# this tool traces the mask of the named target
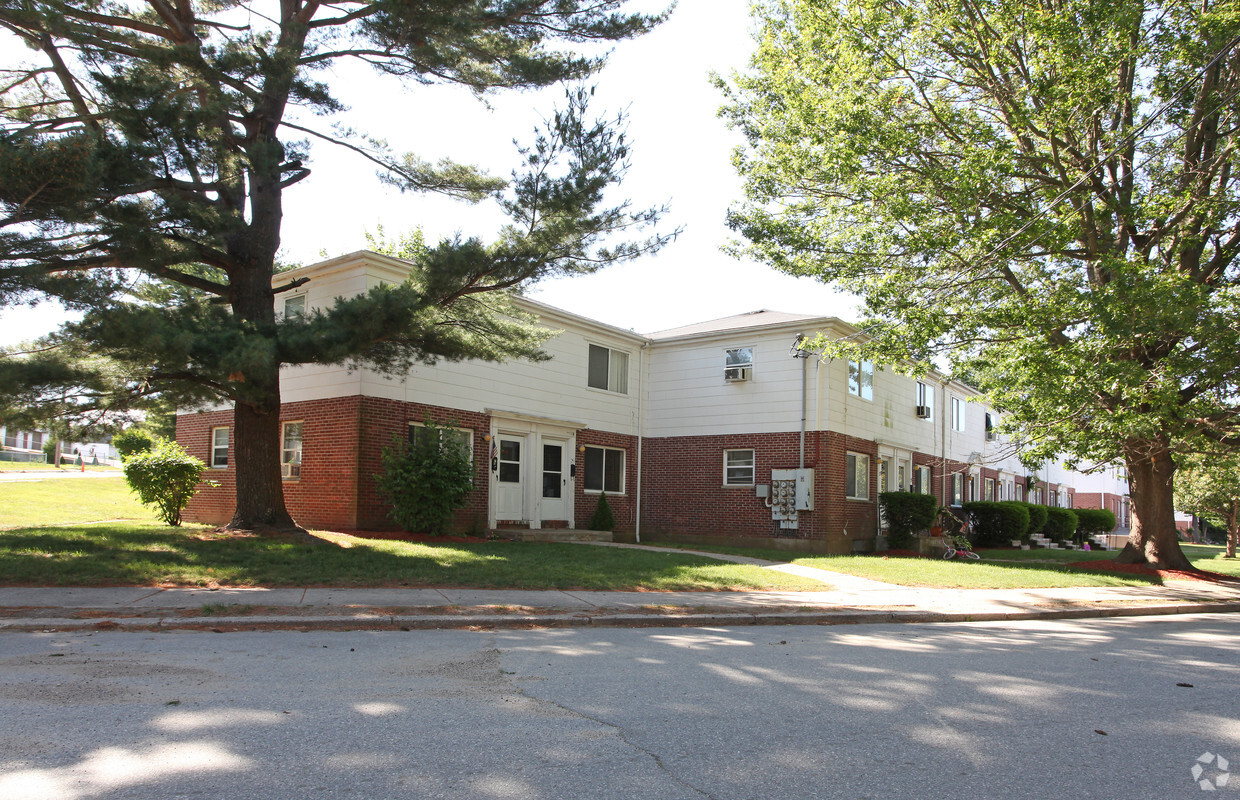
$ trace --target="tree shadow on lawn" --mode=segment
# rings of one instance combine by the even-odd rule
[[[717,566],[717,562],[703,557],[626,551],[621,554],[583,550],[572,545],[506,542],[460,543],[417,543],[332,536],[323,540],[323,546],[311,547],[281,537],[213,535],[210,528],[170,528],[151,523],[105,524],[17,529],[0,532],[0,584],[15,585],[132,586],[314,586],[522,588],[535,589],[618,589],[623,588],[702,589],[700,577],[689,575],[690,567]]]

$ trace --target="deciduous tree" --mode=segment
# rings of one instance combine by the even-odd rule
[[[1176,475],[1175,500],[1177,509],[1205,518],[1227,530],[1225,557],[1234,558],[1240,542],[1240,452],[1230,451],[1186,456],[1179,461]]]
[[[1061,452],[1096,462],[1124,461],[1131,480],[1134,525],[1121,559],[1174,568],[1189,566],[1177,543],[1171,499],[1176,454],[1209,440],[1235,441],[1240,413],[1240,296],[1237,137],[1240,83],[1240,6],[1233,2],[991,0],[987,2],[772,0],[758,4],[761,32],[752,70],[721,83],[729,98],[725,114],[748,138],[735,157],[748,198],[731,213],[731,225],[749,244],[743,250],[789,273],[820,277],[865,298],[865,351],[887,363],[946,361],[978,381],[1032,456]]]

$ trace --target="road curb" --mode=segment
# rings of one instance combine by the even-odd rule
[[[911,609],[839,609],[787,612],[710,612],[646,614],[595,612],[558,612],[491,615],[390,615],[365,613],[337,616],[154,617],[20,618],[0,620],[0,632],[117,631],[187,631],[220,632],[286,630],[364,630],[509,629],[603,627],[654,628],[814,625],[824,626],[899,623],[941,623],[1049,620],[1240,612],[1240,602],[1201,602],[1193,603],[1091,607],[1083,606],[1010,610],[942,611]]]

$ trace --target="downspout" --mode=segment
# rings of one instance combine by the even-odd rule
[[[646,401],[646,396],[644,384],[645,371],[645,353],[651,342],[646,341],[639,350],[639,380],[637,435],[637,482],[635,502],[635,543],[641,543],[642,482],[642,466],[644,431],[644,408]]]
[[[799,469],[805,469],[805,447],[807,416],[807,357],[799,357],[801,364],[801,408],[799,454]],[[804,339],[804,333],[798,333],[798,341]]]
[[[947,438],[946,429],[947,415],[950,407],[948,395],[946,391],[947,381],[940,379],[942,399],[940,442],[941,466],[941,485],[940,489],[941,505],[950,506],[949,499],[946,490],[947,463],[946,454],[946,444]]]

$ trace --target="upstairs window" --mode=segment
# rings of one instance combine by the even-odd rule
[[[301,294],[284,298],[283,311],[284,317],[288,318],[304,316],[306,309],[306,294]]]
[[[986,412],[985,417],[985,439],[988,441],[993,441],[996,437],[994,430],[997,425],[997,418],[992,412]]]
[[[590,344],[589,348],[588,373],[588,387],[624,394],[627,394],[628,372],[628,353],[597,345]]]
[[[965,432],[965,402],[962,398],[951,397],[952,429],[958,432]]]
[[[749,380],[752,374],[753,364],[753,348],[745,347],[725,350],[725,364],[724,377],[727,382],[736,382]]]
[[[873,400],[873,363],[869,361],[848,361],[848,392],[865,400]]]
[[[929,421],[933,419],[934,399],[934,390],[932,386],[926,383],[918,381],[916,385],[915,411],[918,417]]]

